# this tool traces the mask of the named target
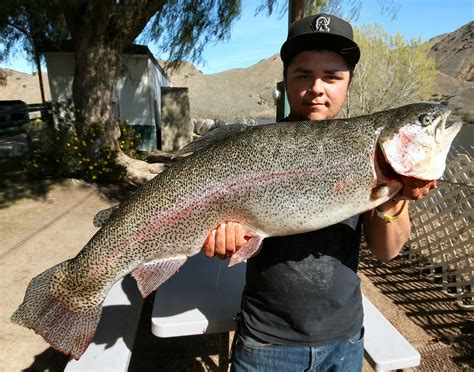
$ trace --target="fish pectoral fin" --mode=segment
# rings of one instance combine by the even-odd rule
[[[115,206],[111,207],[100,211],[94,216],[93,221],[94,226],[99,228],[103,226],[109,219],[111,215],[115,210],[119,208],[119,204]]]
[[[163,259],[147,262],[143,264],[134,270],[131,275],[134,277],[137,282],[138,287],[143,297],[145,298],[178,271],[179,268],[186,262],[187,258],[186,256],[179,256],[163,260]]]
[[[253,235],[238,251],[231,256],[228,266],[229,267],[233,266],[241,262],[245,262],[249,258],[257,254],[261,247],[262,242],[264,238],[258,235]]]

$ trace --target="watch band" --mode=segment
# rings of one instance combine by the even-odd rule
[[[384,220],[388,223],[390,223],[400,217],[404,207],[405,207],[406,201],[405,199],[404,202],[399,212],[392,216],[388,215],[385,214],[376,207],[375,209],[377,217],[378,217]]]

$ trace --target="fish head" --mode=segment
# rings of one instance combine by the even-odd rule
[[[446,165],[446,159],[451,143],[462,127],[460,122],[447,126],[446,121],[451,111],[444,105],[433,103],[416,103],[388,111],[387,116],[383,118],[384,126],[379,137],[378,143],[386,160],[398,175],[424,180],[435,180],[441,177]]]

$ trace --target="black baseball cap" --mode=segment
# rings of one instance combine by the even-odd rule
[[[335,16],[323,13],[309,16],[293,23],[289,28],[287,40],[282,46],[280,53],[281,59],[286,67],[296,55],[302,51],[315,49],[330,50],[340,53],[351,66],[355,67],[360,58],[360,50],[357,44],[353,39],[353,33],[352,26],[344,20]]]

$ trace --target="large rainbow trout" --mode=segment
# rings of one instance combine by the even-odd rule
[[[12,316],[12,321],[34,330],[55,348],[78,359],[85,351],[95,332],[107,292],[115,282],[129,273],[136,279],[141,292],[145,297],[177,271],[186,260],[200,251],[209,231],[222,222],[238,221],[252,238],[230,259],[232,265],[257,253],[263,238],[302,233],[326,227],[373,208],[395,196],[402,189],[401,176],[434,181],[444,173],[446,156],[452,141],[461,128],[461,123],[445,126],[449,110],[438,104],[418,103],[362,117],[314,122],[288,122],[215,131],[216,141],[208,143],[208,138],[191,145],[192,154],[157,176],[138,190],[112,212],[109,219],[74,258],[58,264],[37,276],[30,282],[23,302]]]

